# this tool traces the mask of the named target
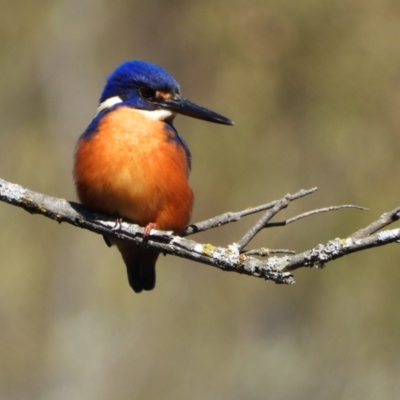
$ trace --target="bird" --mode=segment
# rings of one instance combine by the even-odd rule
[[[185,141],[178,133],[173,124],[175,116],[179,114],[224,125],[234,125],[233,121],[215,112],[191,102],[182,96],[179,84],[166,70],[154,64],[139,60],[130,60],[122,63],[108,77],[101,95],[96,115],[78,140],[75,150],[73,174],[78,197],[81,203],[94,211],[110,214],[118,221],[124,220],[144,227],[143,240],[148,237],[152,229],[174,231],[178,236],[189,223],[192,211],[194,196],[188,182],[191,165],[191,153]],[[104,235],[104,240],[108,246],[115,245],[120,252],[126,267],[129,285],[137,293],[151,290],[155,287],[156,277],[155,267],[159,252],[145,247],[137,246],[112,236]]]

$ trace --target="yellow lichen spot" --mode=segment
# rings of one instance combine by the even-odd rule
[[[203,246],[203,250],[202,252],[203,254],[208,256],[212,256],[212,254],[215,248],[216,247],[210,244],[204,244]]]
[[[28,204],[32,203],[32,202],[31,198],[30,198],[26,196],[22,196],[21,198],[21,202],[26,203],[24,204]]]
[[[54,214],[53,217],[53,219],[57,221],[57,222],[61,222],[62,216],[59,214]]]

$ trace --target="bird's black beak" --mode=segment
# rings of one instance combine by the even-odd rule
[[[219,114],[208,109],[195,104],[184,98],[180,96],[173,97],[164,99],[159,103],[162,108],[184,115],[195,118],[216,123],[227,125],[234,125],[233,121]]]

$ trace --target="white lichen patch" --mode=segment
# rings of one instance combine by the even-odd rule
[[[355,243],[354,239],[350,238],[345,238],[347,239],[342,239],[341,242],[343,246],[343,247],[347,248],[345,247],[349,247],[351,246]]]
[[[388,230],[380,232],[377,235],[379,241],[387,241],[393,239],[397,239],[400,234],[400,229],[391,229],[393,230]]]
[[[337,238],[335,239],[330,241],[326,244],[324,248],[324,252],[330,255],[337,255],[341,253],[342,246],[341,239]]]
[[[265,264],[267,268],[271,269],[275,269],[277,271],[283,271],[288,264],[290,258],[287,256],[279,257],[273,256],[275,257],[270,257],[266,260]]]
[[[195,252],[200,254],[203,253],[203,245],[201,244],[197,244],[194,246],[194,250]]]
[[[229,248],[218,247],[214,247],[212,255],[218,262],[222,267],[225,264],[229,265],[233,265],[237,263],[238,262],[239,252],[238,247],[234,245],[231,245],[227,247]]]
[[[228,250],[231,254],[232,257],[239,257],[239,247],[237,243],[232,243],[234,244],[228,245]]]
[[[8,197],[12,197],[16,199],[21,199],[19,198],[23,197],[26,192],[26,189],[21,186],[17,184],[14,184],[8,183],[6,187],[1,187],[0,185],[0,190],[1,194]]]

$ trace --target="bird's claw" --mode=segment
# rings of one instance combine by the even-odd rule
[[[123,221],[121,217],[117,217],[114,225],[111,229],[114,231],[115,230],[120,230],[122,227],[122,221]]]
[[[150,235],[152,229],[158,229],[158,225],[157,224],[152,222],[152,223],[147,224],[145,228],[144,227],[143,238],[144,240],[148,240],[148,236]]]

